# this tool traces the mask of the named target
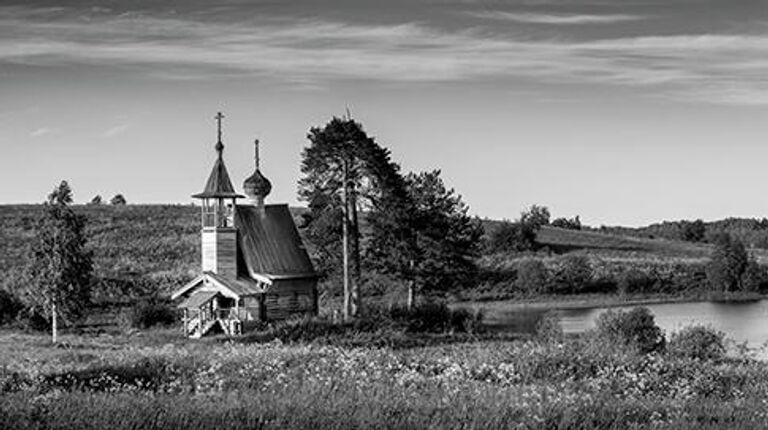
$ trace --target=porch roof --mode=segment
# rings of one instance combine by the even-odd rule
[[[240,298],[257,294],[264,293],[266,288],[271,282],[267,279],[262,281],[249,278],[245,276],[240,276],[235,279],[221,276],[212,272],[205,272],[172,293],[171,299],[176,300],[189,293],[194,291],[197,287],[206,282],[218,289],[225,296],[236,298]]]
[[[177,306],[180,308],[196,309],[213,298],[220,293],[217,291],[198,291],[193,294]]]

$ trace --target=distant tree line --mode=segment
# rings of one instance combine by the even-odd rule
[[[694,220],[667,221],[639,228],[621,227],[609,227],[603,226],[599,230],[603,232],[630,236],[650,238],[659,238],[692,242],[714,243],[717,237],[723,234],[728,234],[738,239],[748,247],[768,249],[768,218],[759,219],[735,218],[726,219],[712,222],[706,222],[700,219]]]
[[[127,204],[125,197],[121,194],[118,193],[110,199],[109,203],[114,206],[121,206]],[[101,195],[96,195],[90,200],[89,205],[100,205],[104,202]]]
[[[507,253],[536,251],[541,247],[536,241],[536,236],[539,230],[545,226],[573,230],[582,230],[582,224],[578,215],[570,219],[564,217],[558,218],[550,222],[550,212],[547,207],[534,204],[520,215],[517,221],[505,220],[494,225],[487,234],[485,239],[484,250],[485,254]]]

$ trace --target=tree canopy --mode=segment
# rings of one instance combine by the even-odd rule
[[[392,274],[418,283],[421,288],[447,288],[465,280],[474,269],[473,257],[477,254],[481,230],[480,225],[467,214],[468,208],[455,191],[445,186],[439,170],[416,174],[402,175],[398,164],[392,161],[390,151],[367,135],[360,124],[350,119],[334,118],[322,128],[312,128],[307,136],[311,143],[302,153],[302,177],[299,183],[299,197],[309,203],[310,211],[305,218],[305,233],[312,245],[314,257],[325,275],[337,275],[341,260],[341,239],[344,223],[343,213],[345,206],[342,196],[346,193],[354,276],[359,278],[361,269]],[[348,177],[345,190],[343,177]],[[358,221],[364,216],[365,224]]]
[[[468,207],[454,190],[446,187],[438,169],[430,172],[410,173],[403,179],[407,192],[398,208],[391,210],[384,221],[380,220],[375,224],[370,250],[375,267],[383,271],[392,272],[415,281],[419,289],[446,290],[467,282],[476,271],[474,259],[479,251],[482,226],[468,215]]]
[[[111,206],[112,205],[125,205],[127,202],[125,198],[122,194],[116,194],[110,201]]]
[[[58,315],[66,321],[80,316],[90,300],[92,271],[93,271],[92,253],[86,249],[86,238],[84,232],[86,221],[84,217],[75,213],[68,205],[72,202],[72,192],[66,181],[62,181],[48,197],[43,215],[39,220],[33,241],[28,251],[28,262],[25,272],[25,288],[22,293],[25,302],[33,310],[51,318],[53,328]]]
[[[374,213],[381,210],[383,201],[390,191],[394,178],[399,178],[399,167],[391,162],[389,151],[376,143],[374,139],[368,136],[360,124],[350,118],[334,118],[323,127],[313,127],[308,134],[310,145],[303,150],[301,169],[303,175],[299,182],[299,197],[309,203],[310,211],[305,218],[304,226],[308,237],[313,244],[322,275],[337,275],[343,254],[342,232],[347,231],[351,270],[351,292],[345,292],[345,301],[351,296],[352,309],[345,306],[345,311],[355,315],[358,290],[361,276],[362,254],[360,239],[360,212]]]
[[[521,213],[520,220],[521,223],[530,225],[537,229],[541,227],[550,223],[550,213],[548,208],[544,206],[540,206],[533,204],[528,210]]]
[[[558,218],[554,219],[551,223],[552,226],[555,227],[572,230],[582,230],[582,224],[579,216],[578,215],[571,219],[563,217]]]
[[[713,288],[727,292],[731,291],[746,290],[757,288],[762,281],[762,272],[754,259],[749,254],[741,241],[729,234],[718,234],[713,239],[715,247],[710,260],[707,265],[707,278]]]

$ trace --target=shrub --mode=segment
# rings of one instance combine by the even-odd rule
[[[568,219],[563,217],[553,220],[551,224],[554,227],[573,230],[582,230],[582,225],[578,215],[572,219]]]
[[[754,291],[761,291],[768,278],[765,268],[759,265],[754,258],[749,258],[745,271],[742,278],[742,290],[756,292]]]
[[[487,253],[498,253],[521,252],[535,250],[537,246],[536,241],[536,236],[537,228],[531,224],[519,222],[515,223],[505,221],[495,228],[489,235],[487,245]]]
[[[116,206],[123,206],[127,204],[125,197],[121,194],[117,194],[110,200],[110,204]]]
[[[535,328],[535,335],[537,340],[543,343],[559,343],[564,339],[564,335],[562,327],[560,323],[560,319],[554,311],[548,311],[542,315]]]
[[[521,213],[520,220],[521,224],[527,224],[532,226],[538,230],[542,226],[550,224],[550,213],[547,207],[539,206],[534,204],[525,212]]]
[[[548,270],[542,261],[537,259],[524,259],[518,264],[517,279],[516,283],[518,288],[525,293],[530,294],[539,294],[547,291],[550,280],[550,275]]]
[[[22,327],[27,330],[34,331],[49,332],[51,329],[51,320],[44,315],[39,308],[25,308],[19,315],[19,321]]]
[[[402,307],[392,307],[390,310],[390,316],[394,321],[405,325],[408,332],[422,333],[425,332],[433,333],[456,332],[474,332],[479,328],[479,324],[482,317],[481,313],[474,314],[466,309],[460,309],[452,310],[446,305],[442,303],[427,302],[419,305],[409,310]]]
[[[480,311],[472,312],[468,309],[464,308],[460,308],[451,311],[451,322],[450,327],[452,331],[464,333],[474,333],[481,330],[481,322],[484,314]]]
[[[722,359],[725,354],[724,334],[711,328],[703,326],[689,326],[673,334],[670,339],[667,349],[670,354],[677,356],[702,360],[713,360]]]
[[[593,270],[588,257],[581,255],[577,255],[571,254],[564,257],[560,262],[559,266],[556,270],[554,278],[558,292],[574,294],[579,292],[587,287],[592,278]]]
[[[655,323],[653,315],[647,307],[636,307],[627,312],[610,310],[605,312],[598,317],[596,323],[596,329],[598,340],[605,342],[614,342],[637,349],[640,353],[649,353],[663,350],[665,346],[665,339],[661,330]]]
[[[370,273],[366,273],[363,277],[361,285],[361,289],[365,291],[366,295],[375,296],[395,295],[399,294],[404,297],[407,287],[406,282],[392,275],[374,272]]]
[[[621,272],[618,276],[617,283],[618,292],[621,294],[646,293],[654,291],[654,289],[656,282],[651,276],[637,269],[631,268]]]
[[[23,309],[23,305],[15,295],[3,289],[0,289],[0,324],[7,324],[17,319],[17,317]]]
[[[706,225],[701,219],[697,219],[697,220],[693,222],[687,221],[681,221],[681,232],[682,240],[692,242],[700,242],[704,240],[706,233]]]
[[[700,290],[707,285],[707,279],[706,264],[701,263],[697,264],[679,263],[672,266],[670,270],[669,275],[662,279],[662,275],[656,273],[657,283],[655,287],[655,291],[666,293],[674,293],[687,290],[695,291]]]
[[[149,298],[138,301],[131,309],[129,315],[129,322],[132,327],[144,329],[157,325],[169,325],[177,321],[177,314],[166,302],[153,298]]]
[[[714,237],[713,240],[715,247],[710,260],[707,265],[707,277],[714,290],[733,291],[743,288],[743,278],[751,259],[743,243],[739,239],[727,234],[721,234]]]

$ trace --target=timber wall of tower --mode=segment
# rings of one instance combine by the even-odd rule
[[[236,278],[237,274],[237,234],[235,229],[227,229],[218,228],[209,230],[203,230],[202,235],[202,271],[210,271],[226,277]]]

